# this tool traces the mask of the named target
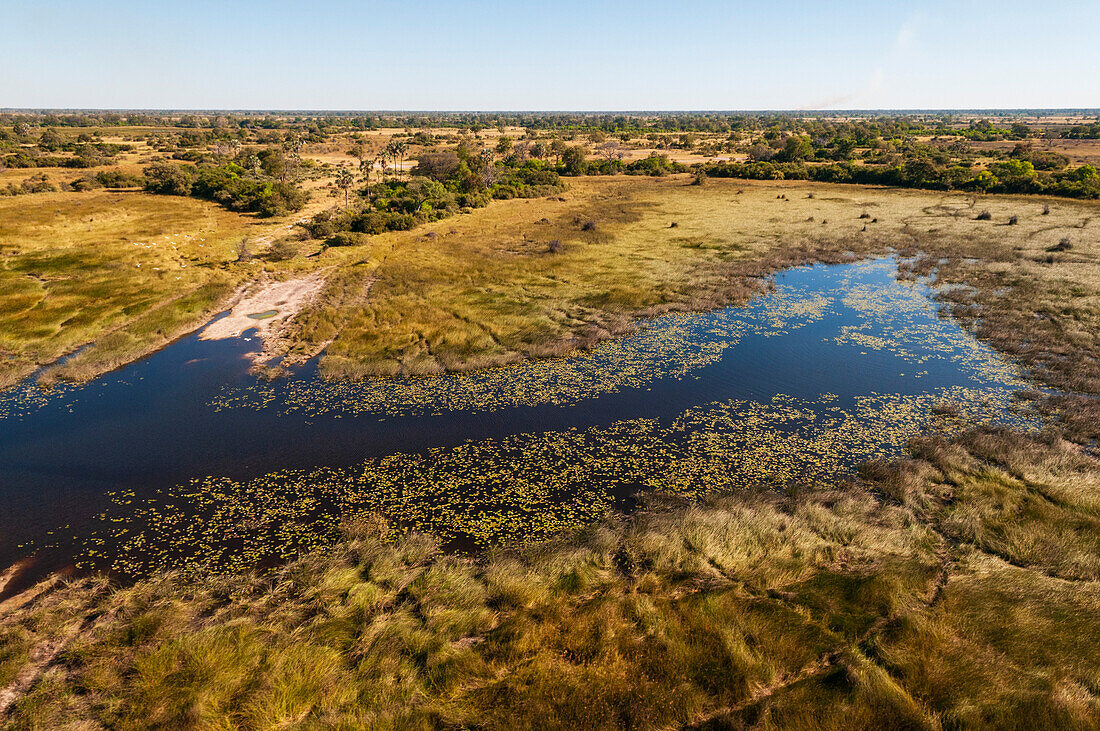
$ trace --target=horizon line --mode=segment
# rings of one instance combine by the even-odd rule
[[[273,108],[100,107],[0,107],[0,114],[95,113],[181,113],[204,114],[214,113],[227,114],[364,114],[387,115],[410,114],[585,114],[600,115],[687,114],[818,114],[859,113],[864,114],[999,113],[1057,113],[1100,114],[1100,107],[1032,107],[882,108],[851,108],[823,109],[801,108],[747,109],[485,109],[405,109]]]

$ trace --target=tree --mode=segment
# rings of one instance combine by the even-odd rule
[[[63,140],[56,130],[52,128],[47,128],[41,135],[38,141],[38,147],[44,150],[51,151],[57,151],[63,144]]]
[[[403,160],[409,146],[406,142],[398,140],[391,140],[386,146],[385,151],[386,157],[392,161],[394,166],[394,174],[398,174],[398,161]]]
[[[388,146],[380,151],[378,157],[378,162],[380,166],[381,180],[383,184],[385,181],[386,163],[389,159],[389,153]]]
[[[371,174],[376,161],[375,159],[367,157],[361,157],[359,166],[360,172],[363,176],[366,183],[366,190],[368,197],[370,193],[370,184]]]
[[[561,154],[561,165],[564,173],[568,175],[583,175],[587,168],[587,163],[583,148],[579,146],[567,146]]]
[[[146,190],[160,194],[185,196],[190,194],[195,180],[195,175],[192,169],[181,165],[158,162],[144,169]]]
[[[407,154],[409,146],[407,142],[401,140],[399,141],[395,141],[395,151],[402,164]]]
[[[787,138],[784,144],[783,156],[785,160],[791,162],[800,161],[812,156],[814,151],[809,137],[804,135],[794,135]]]
[[[349,168],[342,167],[338,173],[336,179],[336,183],[337,187],[343,190],[345,194],[345,209],[349,208],[349,191],[355,181],[354,175]]]
[[[1073,170],[1072,177],[1080,182],[1089,182],[1097,180],[1100,176],[1095,167],[1090,164],[1085,164]]]
[[[600,155],[610,162],[623,159],[625,155],[619,142],[614,140],[608,140],[597,145],[597,150]]]
[[[413,170],[413,175],[425,177],[439,181],[447,181],[454,177],[459,168],[461,161],[457,153],[449,150],[438,152],[421,154],[417,161],[417,166]]]

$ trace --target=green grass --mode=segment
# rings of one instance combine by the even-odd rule
[[[6,354],[0,367],[0,387],[93,341],[97,345],[70,362],[67,375],[86,377],[134,359],[208,318],[240,280],[255,274],[234,262],[233,237],[243,235],[248,221],[207,204],[186,199],[168,199],[143,194],[100,191],[91,193],[56,193],[0,200],[0,354]]]

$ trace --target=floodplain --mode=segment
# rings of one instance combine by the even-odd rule
[[[565,727],[1081,727],[1100,722],[1100,636],[1090,618],[1100,609],[1100,430],[1100,231],[1086,140],[1066,141],[1064,170],[1035,181],[1057,195],[990,193],[987,173],[1006,176],[1023,153],[992,126],[941,125],[906,144],[955,151],[950,135],[1001,139],[962,153],[982,188],[942,190],[791,179],[747,179],[735,156],[795,154],[800,121],[788,131],[702,134],[682,163],[660,152],[683,142],[624,132],[612,150],[603,132],[563,132],[573,145],[538,157],[539,132],[505,124],[474,135],[445,126],[332,133],[238,154],[216,136],[188,148],[189,129],[124,127],[81,145],[127,145],[105,169],[147,179],[129,188],[30,192],[0,200],[0,475],[0,654],[0,719],[24,729],[78,719],[107,726],[542,727],[551,719]],[[851,168],[878,165],[877,142]],[[1057,119],[1047,129],[1081,129],[1083,119]],[[362,175],[346,184],[350,158]]]

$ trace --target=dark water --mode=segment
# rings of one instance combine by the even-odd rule
[[[35,562],[23,582],[71,563],[74,543],[111,501],[107,492],[132,488],[138,496],[200,476],[221,474],[238,480],[286,468],[351,465],[367,457],[524,432],[604,425],[638,417],[672,418],[691,407],[721,399],[767,400],[776,394],[812,399],[831,392],[842,402],[867,393],[919,394],[954,386],[988,389],[1012,388],[1004,363],[949,320],[941,319],[922,292],[896,283],[892,261],[867,265],[816,266],[792,270],[777,277],[778,288],[796,299],[816,295],[817,311],[787,326],[751,328],[709,362],[678,375],[660,375],[654,380],[571,399],[567,404],[539,403],[486,411],[473,408],[381,418],[377,412],[287,410],[282,402],[291,387],[313,381],[316,367],[308,365],[270,390],[275,399],[262,408],[215,408],[210,404],[227,390],[240,392],[256,386],[246,355],[260,345],[255,338],[205,342],[192,335],[153,355],[85,385],[43,397],[10,396],[0,413],[0,568],[35,553]],[[861,334],[896,340],[887,347],[835,340],[850,326],[862,327]],[[893,293],[873,309],[843,301],[855,291]],[[722,312],[686,320],[697,339],[710,331]],[[760,302],[736,313],[747,320],[766,317]],[[678,345],[673,340],[663,360],[676,362]],[[910,305],[917,300],[925,306],[900,312],[897,302]],[[789,306],[780,300],[773,313]]]

